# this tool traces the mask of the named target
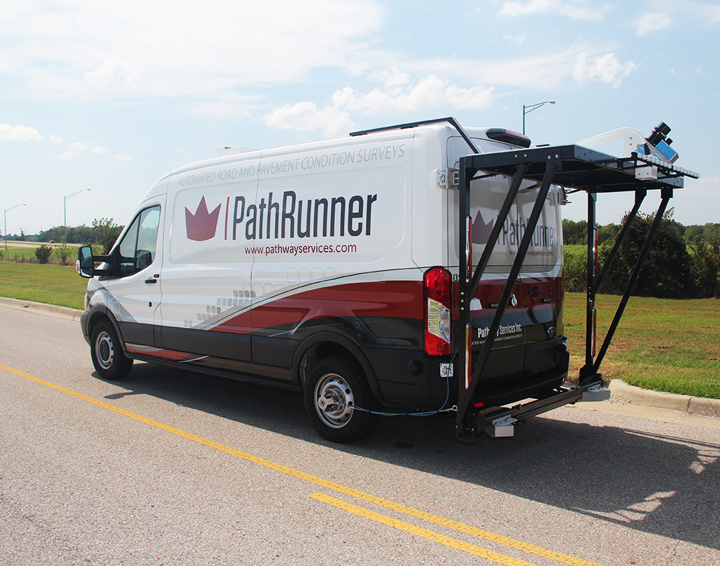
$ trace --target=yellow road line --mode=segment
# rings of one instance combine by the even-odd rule
[[[125,410],[20,371],[0,364],[1,369],[106,409],[170,433],[282,473],[337,492],[448,528],[513,548],[571,566],[601,566],[594,563],[500,535],[445,518],[365,493],[307,473],[226,446]]]
[[[430,530],[407,523],[344,501],[322,493],[317,493],[309,496],[310,497],[336,507],[385,525],[434,542],[507,566],[537,566],[526,561],[508,556],[485,548],[443,535]]]

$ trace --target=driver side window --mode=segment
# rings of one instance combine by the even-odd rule
[[[154,206],[141,211],[135,218],[120,244],[119,249],[119,268],[121,278],[141,271],[153,263],[156,252],[156,247],[160,216],[160,206]]]

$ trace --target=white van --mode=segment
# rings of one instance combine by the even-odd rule
[[[463,132],[481,152],[497,152],[531,145],[525,136],[501,129],[459,128],[444,122],[358,133],[348,138],[260,151],[225,150],[220,157],[182,167],[164,176],[150,189],[108,256],[93,256],[89,247],[79,251],[79,270],[89,280],[82,325],[96,371],[104,379],[122,379],[136,359],[240,379],[274,384],[302,391],[309,421],[324,438],[350,442],[371,433],[382,414],[424,414],[450,409],[457,400],[456,331],[453,327],[458,315],[459,245],[457,170],[459,158],[471,152]],[[476,394],[476,406],[499,406],[556,389],[567,376],[569,356],[563,330],[563,253],[559,187],[551,188]],[[472,348],[477,353],[481,350],[537,193],[537,186],[529,182],[520,189],[471,304]],[[471,254],[480,256],[510,185],[504,176],[473,180]]]

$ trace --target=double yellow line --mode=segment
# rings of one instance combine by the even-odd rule
[[[164,431],[290,476],[294,477],[335,492],[461,533],[570,566],[601,566],[591,562],[477,528],[378,497],[271,461],[212,441],[125,410],[1,364],[0,369],[35,382],[111,411]],[[425,539],[507,566],[534,566],[532,563],[497,552],[417,526],[365,508],[324,493],[316,493],[309,496],[314,499],[354,514]]]

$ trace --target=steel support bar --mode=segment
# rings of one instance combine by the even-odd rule
[[[580,382],[581,384],[597,375],[600,366],[608,349],[618,325],[626,307],[642,267],[649,252],[651,245],[668,205],[670,199],[673,195],[672,189],[668,188],[662,190],[662,199],[653,223],[647,235],[642,249],[637,260],[625,289],[624,293],[613,320],[600,350],[592,366],[586,366],[581,369],[580,374]]]
[[[468,239],[467,219],[470,212],[470,182],[478,169],[471,165],[467,165],[467,158],[461,158],[459,174],[459,215],[458,219],[459,237],[459,311],[458,322],[453,333],[456,351],[458,352],[458,396],[460,397],[471,362],[468,351],[468,335],[470,316],[470,297],[467,292],[468,286],[468,257],[472,244]],[[460,429],[456,423],[456,438],[461,441],[468,442],[474,442],[475,433],[474,422],[474,415],[464,415],[464,421]]]
[[[597,194],[592,192],[588,192],[587,248],[587,289],[586,322],[585,364],[580,374],[594,375],[588,370],[594,366],[594,346],[596,342],[596,314],[595,303],[599,287],[615,257],[647,193],[645,190],[637,190],[635,204],[615,241],[613,248],[599,275],[595,277],[595,265],[597,249],[595,245],[595,234]]]
[[[465,273],[465,267],[460,268],[459,284],[460,298],[459,302],[460,314],[453,336],[463,338],[456,341],[459,352],[458,367],[462,369],[463,380],[459,380],[459,397],[461,396],[465,379],[471,366],[471,340],[469,336],[471,311],[469,306],[494,249],[528,167],[524,162],[518,168],[494,225],[487,243],[471,279],[461,275]],[[470,209],[470,183],[477,169],[465,166],[464,157],[460,165],[459,192],[459,221],[465,219],[466,224]],[[460,266],[465,266],[469,264],[468,254],[472,246],[471,235],[465,225],[465,229],[460,230],[459,252]],[[474,415],[466,413],[463,428],[468,432],[459,434],[463,439],[471,442],[474,438]]]
[[[488,423],[497,419],[509,417],[522,421],[565,405],[577,402],[581,400],[585,391],[595,386],[602,385],[602,381],[598,380],[581,386],[575,386],[569,389],[561,389],[554,395],[509,408],[500,408],[494,411],[480,413],[478,417],[483,427]]]
[[[587,254],[586,277],[587,284],[586,297],[586,337],[585,352],[586,366],[591,366],[593,362],[593,358],[595,354],[593,350],[595,331],[595,290],[594,280],[595,276],[595,258],[596,250],[595,246],[596,226],[596,213],[597,193],[588,191],[587,246]]]
[[[459,386],[458,405],[456,420],[456,435],[458,439],[466,439],[474,437],[474,407],[471,408],[471,402],[498,332],[505,309],[510,299],[514,285],[519,275],[533,236],[535,229],[543,208],[555,173],[560,167],[559,163],[551,160],[547,162],[542,182],[531,214],[528,220],[524,234],[499,304],[490,327],[489,332],[476,365],[472,372],[472,376],[469,384],[465,384],[463,379],[458,379]],[[471,364],[471,340],[467,340],[467,345],[463,344],[460,349],[465,351],[465,364]],[[469,180],[465,178],[465,184],[462,184],[463,178],[463,168],[461,168],[461,188],[469,188]],[[463,213],[461,205],[460,218],[460,226],[467,216],[467,212]],[[469,308],[460,315],[469,322]],[[460,268],[461,276],[467,265],[461,262]],[[461,229],[461,234],[468,231]],[[466,366],[461,364],[463,371]],[[465,247],[461,245],[461,252]]]

